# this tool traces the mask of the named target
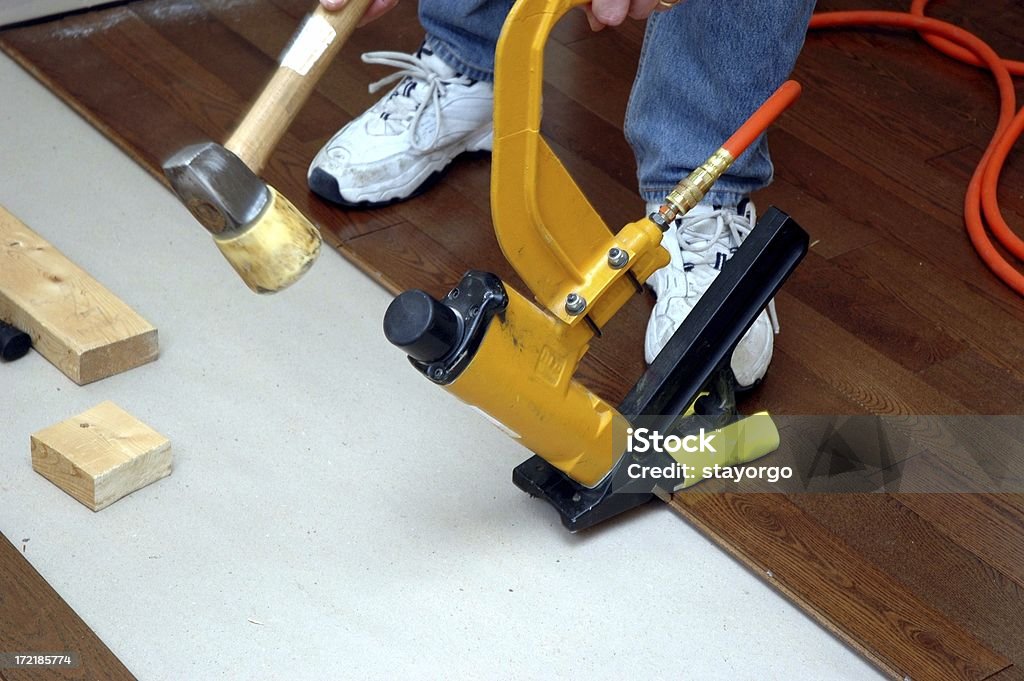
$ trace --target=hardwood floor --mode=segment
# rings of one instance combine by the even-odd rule
[[[0,668],[0,681],[41,681],[101,679],[113,681],[127,681],[135,678],[87,625],[34,569],[9,540],[0,534],[0,652],[48,654],[74,653],[78,654],[78,665],[71,667],[38,667]]]
[[[831,32],[811,33],[794,75],[805,85],[804,97],[770,133],[777,179],[755,198],[763,208],[776,203],[811,233],[812,249],[777,299],[782,328],[770,377],[741,407],[783,414],[1021,414],[1024,391],[1024,304],[988,272],[967,241],[960,214],[965,185],[996,123],[995,91],[987,74],[946,59],[904,32]],[[1024,662],[1024,574],[1024,501],[1020,495],[710,495],[699,490],[675,497],[673,508],[896,679],[1021,679]],[[0,45],[158,177],[161,159],[184,144],[206,138],[222,140],[263,82],[311,0],[252,0],[248,2],[144,0],[0,33]],[[519,285],[497,248],[489,218],[489,160],[483,155],[458,160],[440,185],[413,201],[374,211],[342,212],[317,200],[304,186],[307,163],[330,134],[377,99],[365,87],[384,73],[359,61],[359,53],[376,49],[414,50],[421,37],[413,3],[402,3],[389,19],[358,30],[289,132],[264,175],[322,228],[331,245],[393,292],[416,286],[440,295],[470,267],[490,270]],[[593,35],[576,13],[558,25],[547,51],[544,133],[598,210],[613,226],[633,219],[643,207],[635,192],[635,167],[620,128],[643,34],[639,23]],[[580,373],[597,392],[617,402],[643,370],[642,334],[652,299],[639,295],[595,343]],[[1012,0],[987,3],[938,2],[932,13],[975,30],[1005,56],[1020,59],[1024,9]],[[1010,224],[1024,226],[1024,154],[1009,159],[1000,196]],[[864,0],[821,0],[818,11],[858,8]],[[904,10],[909,3],[881,0],[874,7]],[[183,213],[183,229],[197,229]]]

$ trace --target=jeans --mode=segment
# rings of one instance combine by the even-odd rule
[[[675,184],[716,150],[790,74],[802,46],[815,0],[684,0],[671,10],[654,13],[648,20],[639,66],[628,104],[624,130],[636,156],[640,194],[646,202],[660,202]],[[419,18],[427,33],[426,43],[444,62],[471,78],[493,81],[495,46],[505,17],[513,3],[507,0],[420,0]],[[773,170],[764,134],[735,163],[704,200],[709,203],[731,205],[771,182]]]

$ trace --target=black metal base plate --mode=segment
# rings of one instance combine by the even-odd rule
[[[557,510],[565,527],[572,532],[586,529],[603,521],[649,502],[654,497],[653,493],[612,492],[613,475],[594,488],[588,488],[579,484],[539,456],[534,456],[514,468],[512,478],[515,485],[532,496],[542,498]]]
[[[732,395],[734,384],[729,367],[732,350],[806,253],[809,239],[807,234],[789,215],[770,207],[656,359],[619,406],[619,410],[635,428],[642,426],[664,433],[670,430],[684,411],[695,401],[702,390],[709,389],[718,396],[728,393],[731,414],[714,414],[715,418],[726,416],[736,417]],[[565,526],[575,533],[650,501],[654,494],[641,488],[637,492],[623,474],[623,457],[602,483],[591,489],[579,484],[538,456],[534,456],[513,470],[513,484],[533,496],[543,498],[558,511]],[[732,387],[722,389],[722,376],[727,376]]]

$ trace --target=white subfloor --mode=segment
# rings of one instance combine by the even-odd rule
[[[37,354],[0,366],[0,529],[140,679],[611,678],[859,680],[881,678],[870,666],[661,504],[579,536],[566,534],[552,510],[513,487],[509,471],[528,454],[482,418],[421,378],[383,338],[380,321],[391,296],[337,255],[328,251],[302,283],[272,298],[251,294],[172,195],[8,59],[0,56],[0,202],[159,327],[161,355],[156,363],[79,388]],[[172,475],[94,514],[30,469],[29,434],[110,398],[170,438],[175,459]]]

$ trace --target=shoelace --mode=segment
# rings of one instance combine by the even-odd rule
[[[720,251],[711,249],[716,245],[727,251],[741,244],[750,233],[756,221],[756,214],[752,203],[742,215],[726,209],[716,209],[712,212],[688,220],[685,215],[678,224],[677,231],[680,254],[689,253],[691,257],[680,257],[682,263],[694,265],[705,265],[709,267],[700,267],[684,268],[683,276],[691,276],[694,281],[693,292],[688,284],[686,288],[688,295],[700,296],[718,274],[714,267]],[[769,301],[767,308],[769,317],[774,333],[778,334],[780,330],[774,298]],[[713,232],[699,231],[698,227],[706,227],[713,220],[715,227]]]
[[[417,56],[399,52],[381,51],[362,54],[363,63],[388,66],[399,70],[369,85],[369,93],[375,93],[382,88],[407,77],[417,84],[417,89],[424,83],[423,97],[421,101],[411,97],[411,91],[404,95],[389,98],[382,104],[386,108],[391,107],[388,112],[404,116],[413,132],[411,141],[412,147],[418,151],[426,151],[436,144],[440,134],[442,109],[440,98],[444,88],[448,85],[458,83],[469,83],[468,79],[460,74],[447,78],[428,68]],[[428,142],[424,143],[418,139],[417,130],[429,102],[434,113],[435,123],[433,133]]]

